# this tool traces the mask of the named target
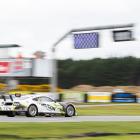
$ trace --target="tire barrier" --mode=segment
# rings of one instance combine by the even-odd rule
[[[88,96],[88,102],[111,102],[111,99],[112,93],[108,92],[87,92]]]
[[[137,96],[135,94],[131,93],[116,93],[112,95],[112,102],[125,103],[133,103],[137,102]]]

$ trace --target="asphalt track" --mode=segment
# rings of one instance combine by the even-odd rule
[[[67,117],[63,117],[59,116],[55,117],[37,117],[31,118],[23,116],[10,117],[4,116],[0,116],[0,122],[80,122],[95,121],[105,122],[116,121],[114,122],[121,121],[140,121],[140,116],[81,116]]]

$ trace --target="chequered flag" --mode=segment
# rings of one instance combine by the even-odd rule
[[[93,33],[89,32],[91,33],[78,33],[74,34],[74,45],[75,49],[79,49],[92,48],[98,48],[99,46],[99,36],[98,32],[91,32]]]

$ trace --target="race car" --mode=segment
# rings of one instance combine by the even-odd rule
[[[47,96],[47,94],[37,94],[23,95],[17,94],[15,95],[1,95],[0,98],[0,114],[2,115],[6,115],[9,117],[14,117],[15,115],[19,115],[24,114],[28,117],[34,117],[38,115],[50,116],[55,115],[63,115],[66,117],[71,117],[76,115],[76,109],[73,104],[64,102],[58,102],[54,100]]]

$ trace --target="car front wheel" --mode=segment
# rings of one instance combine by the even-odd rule
[[[27,113],[26,111],[26,116],[29,117],[34,117],[38,114],[38,110],[36,106],[34,105],[30,105],[28,108]]]
[[[65,117],[71,117],[75,115],[75,109],[72,105],[68,105],[66,108],[65,113]]]

